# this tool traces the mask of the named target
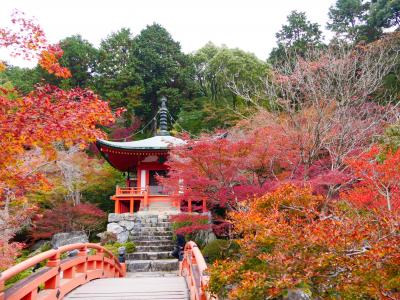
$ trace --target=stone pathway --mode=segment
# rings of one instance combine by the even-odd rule
[[[128,273],[126,278],[122,278],[100,279],[92,281],[76,289],[67,295],[64,299],[95,300],[95,299],[114,300],[162,300],[188,300],[189,296],[188,291],[184,277],[177,276],[177,272],[170,273],[166,272],[142,272],[140,273]]]

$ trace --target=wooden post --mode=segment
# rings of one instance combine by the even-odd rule
[[[190,198],[188,201],[188,212],[191,213],[192,211],[192,201]]]
[[[203,213],[207,212],[207,209],[206,200],[204,197],[202,200],[202,211]]]
[[[45,284],[44,288],[47,289],[56,289],[59,287],[60,279],[60,272],[57,273],[57,274],[46,281],[45,280]],[[57,253],[57,254],[50,258],[47,263],[47,267],[57,269],[60,265],[60,253]]]
[[[133,212],[134,208],[134,201],[132,197],[130,200],[130,214],[133,214],[134,210]]]
[[[85,257],[84,262],[83,262],[77,266],[76,271],[78,273],[86,273],[87,271],[87,247],[85,246],[79,249],[78,257]]]
[[[149,202],[148,188],[147,186],[144,192],[144,209],[147,210],[148,210],[149,205],[148,201]]]
[[[118,214],[120,213],[120,203],[119,199],[116,199],[115,202],[115,213]]]

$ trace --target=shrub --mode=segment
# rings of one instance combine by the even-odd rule
[[[62,232],[83,231],[89,236],[91,232],[101,229],[106,221],[106,216],[104,212],[92,204],[84,203],[74,206],[68,203],[60,203],[51,209],[45,210],[41,218],[34,222],[32,232],[32,236],[34,240],[47,239],[56,233]]]
[[[130,241],[123,243],[118,242],[106,244],[104,246],[105,248],[114,254],[114,256],[118,257],[118,249],[121,247],[125,247],[125,253],[127,254],[132,253],[136,251],[136,246],[134,242]]]
[[[184,236],[186,241],[190,240],[195,241],[198,246],[201,247],[205,244],[202,238],[201,231],[211,230],[211,225],[209,222],[208,216],[182,213],[183,214],[176,215],[171,217],[172,226],[174,234],[174,239],[176,239],[176,235],[179,234]]]
[[[208,263],[212,263],[216,261],[217,260],[225,259],[234,255],[238,253],[239,249],[238,245],[235,241],[219,239],[215,239],[217,240],[212,241],[208,244],[202,249],[202,253]]]
[[[202,230],[207,230],[211,228],[209,222],[208,216],[201,215],[187,214],[180,214],[171,217],[172,227],[175,234],[189,235],[197,231]]]

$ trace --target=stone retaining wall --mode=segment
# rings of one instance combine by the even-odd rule
[[[168,222],[170,214],[153,214],[149,212],[145,214],[133,214],[127,213],[121,214],[109,213],[108,220],[107,231],[116,234],[117,238],[119,242],[125,242],[129,239],[132,240],[136,236],[147,234],[152,234],[157,235],[158,231],[160,233],[171,230]],[[146,232],[151,228],[151,232]]]

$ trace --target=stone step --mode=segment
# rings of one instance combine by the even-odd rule
[[[135,241],[135,245],[138,246],[173,246],[176,244],[173,240],[169,239],[164,239],[166,240],[139,240]]]
[[[131,236],[131,240],[136,243],[138,241],[156,241],[167,240],[171,240],[172,242],[172,234],[167,234],[169,235],[133,235]]]
[[[169,271],[174,271],[179,269],[179,264],[178,259],[164,259],[162,260],[126,260],[126,265],[128,273],[129,272],[148,272]]]
[[[162,251],[158,252],[138,252],[127,254],[126,255],[126,259],[129,260],[154,260],[165,259],[169,259],[173,258],[172,253],[171,251]]]
[[[136,246],[136,252],[158,252],[169,251],[173,251],[174,249],[174,245],[167,245],[169,246],[162,245],[164,246]]]
[[[171,233],[173,232],[162,232],[154,231],[154,232],[146,230],[147,231],[143,231],[132,233],[131,232],[131,236],[136,236],[140,237],[147,236],[158,236],[163,237],[166,239],[172,239],[173,234]]]
[[[158,227],[171,228],[172,226],[173,225],[169,222],[142,222],[134,222],[132,221],[133,226],[136,230],[136,228],[147,227]]]
[[[147,278],[145,277],[157,278],[162,277],[175,278],[178,276],[181,278],[176,271],[159,271],[157,272],[142,272],[134,273],[127,272],[125,278]]]
[[[162,226],[147,226],[150,224],[146,224],[146,226],[134,227],[133,230],[135,230],[146,231],[146,230],[154,232],[168,232],[172,231],[172,229],[168,227]]]
[[[123,220],[130,221],[136,221],[134,222],[142,221],[146,222],[157,221],[163,221],[168,222],[170,215],[166,214],[162,214],[160,215],[156,213],[158,212],[144,211],[140,211],[140,212],[132,214],[128,213],[124,213],[120,214],[110,213],[108,217],[109,222],[118,222]]]

